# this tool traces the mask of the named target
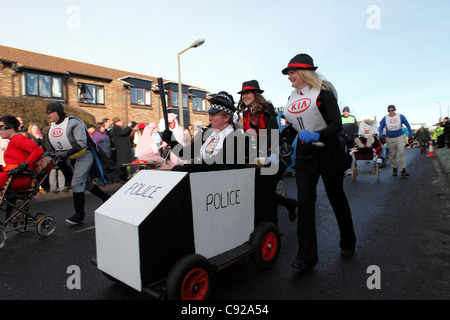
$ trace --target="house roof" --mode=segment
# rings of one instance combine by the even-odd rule
[[[106,79],[113,80],[118,80],[123,77],[130,76],[157,82],[157,78],[150,76],[104,67],[91,64],[52,56],[13,48],[0,45],[0,61],[14,62],[18,64],[22,67],[64,74],[68,74],[70,73]]]

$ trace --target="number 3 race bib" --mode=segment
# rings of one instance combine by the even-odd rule
[[[51,144],[55,150],[70,150],[72,147],[68,139],[66,134],[68,122],[68,118],[64,118],[66,119],[62,122],[63,123],[57,124],[53,122],[51,125],[49,133],[49,140]]]

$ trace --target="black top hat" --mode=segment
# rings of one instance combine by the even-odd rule
[[[240,94],[241,94],[247,91],[255,91],[261,93],[262,93],[265,91],[260,89],[259,84],[257,80],[251,80],[243,83],[242,88],[242,90],[237,93]]]
[[[282,69],[282,73],[286,75],[288,72],[288,70],[295,70],[299,69],[308,70],[315,70],[319,67],[315,67],[314,64],[313,59],[307,54],[302,53],[297,55],[293,58],[290,61],[287,67],[288,68]]]
[[[215,97],[210,100],[210,107],[207,112],[210,113],[217,113],[221,111],[224,111],[230,114],[234,114],[237,109],[234,105],[234,101],[233,96],[224,91],[220,91]]]

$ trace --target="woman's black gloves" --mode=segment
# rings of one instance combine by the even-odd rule
[[[8,176],[10,176],[18,174],[24,171],[28,168],[29,164],[26,161],[20,164],[15,168],[11,169],[8,174]]]

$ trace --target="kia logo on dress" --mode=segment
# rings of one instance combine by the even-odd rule
[[[298,100],[293,103],[287,108],[289,112],[294,114],[301,113],[305,111],[309,108],[311,104],[311,100],[308,98],[303,98]]]
[[[53,131],[52,129],[51,136],[56,138],[58,137],[61,137],[62,136],[64,132],[62,128],[55,128]]]

